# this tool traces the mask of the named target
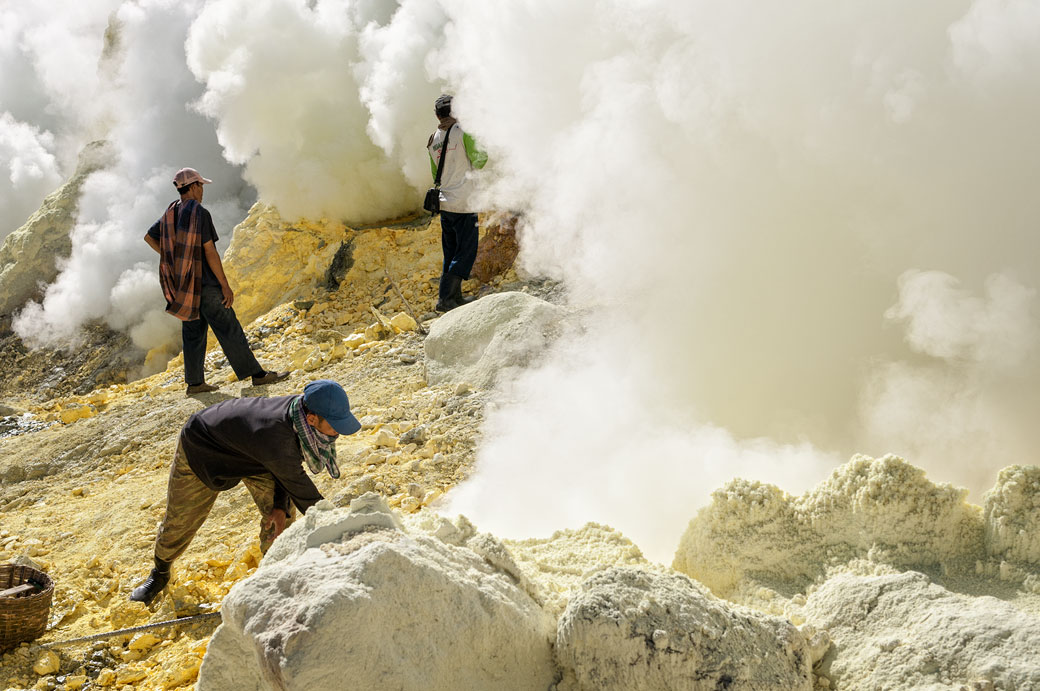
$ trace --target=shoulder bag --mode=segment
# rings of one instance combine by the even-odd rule
[[[427,191],[423,205],[424,209],[434,215],[438,214],[440,210],[440,187],[443,169],[444,160],[448,146],[448,138],[452,128],[450,126],[445,135],[442,145],[440,157],[435,178],[435,185]]]

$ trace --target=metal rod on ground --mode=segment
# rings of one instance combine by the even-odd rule
[[[408,301],[403,295],[398,286],[388,271],[384,266],[384,272],[398,296],[401,300],[409,314],[416,322],[418,326],[418,330],[423,336],[428,335],[426,330],[422,324]]]
[[[212,612],[202,614],[133,627],[114,631],[101,633],[74,639],[40,644],[43,648],[57,647],[77,643],[81,643],[159,628],[203,621],[221,617],[221,612]]]

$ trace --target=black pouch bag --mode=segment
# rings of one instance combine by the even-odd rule
[[[423,208],[430,213],[435,215],[439,213],[440,197],[440,192],[439,188],[435,187],[429,189],[426,194],[423,204]]]

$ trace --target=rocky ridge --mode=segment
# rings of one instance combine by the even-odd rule
[[[97,141],[86,146],[81,153],[76,170],[68,181],[45,199],[39,210],[20,227],[7,236],[0,245],[0,316],[8,316],[38,294],[41,287],[53,281],[58,274],[58,263],[61,258],[68,257],[72,248],[70,233],[73,226],[82,186],[91,174],[108,166],[111,161],[111,153],[105,141]]]

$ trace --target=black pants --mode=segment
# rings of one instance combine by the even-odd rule
[[[474,213],[460,213],[441,211],[443,265],[442,273],[451,274],[462,279],[468,279],[476,258],[478,243],[478,215]]]
[[[185,383],[190,386],[205,382],[204,367],[208,330],[211,328],[239,380],[262,373],[263,369],[252,353],[243,330],[233,309],[223,307],[222,291],[219,286],[203,285],[200,305],[200,319],[182,322],[182,334],[184,357]]]

